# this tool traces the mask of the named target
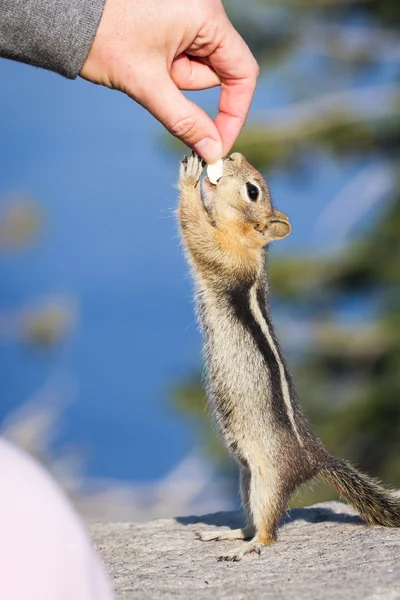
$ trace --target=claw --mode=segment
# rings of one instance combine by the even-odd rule
[[[238,562],[245,556],[254,553],[260,556],[262,549],[265,545],[258,542],[252,542],[252,541],[245,544],[241,547],[236,549],[236,550],[225,555],[219,557],[218,560],[219,562],[224,561],[229,561]]]

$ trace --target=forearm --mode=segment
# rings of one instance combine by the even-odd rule
[[[8,58],[54,71],[69,78],[75,78],[79,73],[87,56],[98,27],[102,13],[105,0],[0,0],[0,57]]]

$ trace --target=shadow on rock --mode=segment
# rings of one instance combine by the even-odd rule
[[[281,527],[297,520],[302,520],[309,523],[334,522],[356,524],[365,524],[359,516],[345,513],[338,513],[327,507],[316,507],[307,508],[297,508],[289,510],[282,519]],[[244,517],[241,511],[235,512],[220,512],[199,516],[194,516],[178,517],[174,520],[185,526],[197,524],[202,524],[219,527],[220,526],[226,526],[232,528],[244,527]]]
[[[297,520],[302,520],[310,523],[331,522],[358,524],[365,524],[360,516],[346,513],[338,513],[328,507],[323,507],[315,506],[317,507],[303,508],[295,508],[287,511],[281,522],[281,526]]]
[[[199,516],[178,517],[174,520],[183,525],[191,525],[200,523],[202,524],[214,526],[227,526],[233,528],[238,528],[244,526],[244,517],[241,511],[227,511],[223,512],[220,512]]]

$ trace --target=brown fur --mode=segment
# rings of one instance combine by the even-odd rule
[[[198,537],[206,541],[221,539],[244,539],[254,535],[252,540],[222,558],[226,560],[237,560],[251,552],[260,552],[260,548],[276,540],[279,523],[291,495],[298,486],[319,474],[336,488],[341,495],[356,508],[367,522],[391,526],[400,526],[400,500],[385,491],[373,480],[361,474],[345,462],[331,456],[320,440],[313,434],[297,399],[292,380],[274,332],[266,298],[267,287],[265,245],[289,235],[291,228],[288,216],[273,208],[267,186],[261,175],[237,152],[224,161],[224,174],[216,186],[204,179],[202,197],[200,191],[201,161],[194,154],[181,165],[179,219],[183,239],[196,284],[199,319],[204,333],[204,348],[207,376],[207,392],[212,411],[226,445],[241,466],[241,495],[246,517],[246,529],[227,532],[204,532]],[[258,195],[251,199],[249,184]]]

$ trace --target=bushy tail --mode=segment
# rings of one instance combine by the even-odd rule
[[[388,492],[375,480],[359,472],[353,467],[343,460],[332,457],[324,468],[320,471],[319,475],[327,482],[332,485],[345,500],[357,510],[365,521],[371,524],[376,524],[391,527],[400,527],[400,498]]]

